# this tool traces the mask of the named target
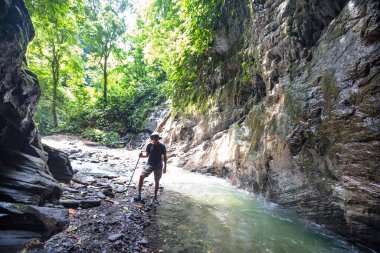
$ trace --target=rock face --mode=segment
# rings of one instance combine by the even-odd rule
[[[64,182],[70,182],[74,175],[74,172],[71,165],[68,155],[61,151],[46,145],[43,145],[43,150],[48,153],[48,159],[47,164],[50,172],[57,181]]]
[[[37,77],[26,68],[25,55],[28,44],[34,36],[34,30],[28,13],[23,2],[19,0],[0,0],[0,144],[0,251],[11,252],[19,248],[28,241],[36,239],[44,239],[64,229],[68,224],[68,215],[64,209],[54,206],[58,201],[62,193],[61,189],[48,170],[46,155],[42,148],[36,128],[32,117],[37,105],[40,94]]]
[[[379,1],[372,0],[308,1],[255,1],[247,7],[244,1],[226,1],[227,5],[227,14],[215,34],[214,53],[211,58],[217,63],[207,65],[220,67],[204,71],[210,75],[202,85],[213,92],[208,95],[205,111],[170,117],[160,131],[164,137],[164,142],[172,148],[171,154],[186,168],[229,178],[232,182],[250,191],[261,194],[270,200],[285,206],[294,208],[304,215],[353,241],[380,251],[380,53],[380,10]]]

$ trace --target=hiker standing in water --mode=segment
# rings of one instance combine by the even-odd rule
[[[142,152],[138,155],[141,157],[148,157],[148,162],[143,170],[140,175],[138,189],[138,194],[135,200],[140,202],[141,198],[141,193],[142,187],[145,177],[148,177],[153,171],[154,173],[155,187],[153,203],[158,203],[157,196],[159,185],[160,178],[162,177],[162,173],[166,173],[166,165],[167,161],[166,150],[166,146],[158,141],[162,138],[157,134],[152,134],[150,137],[152,143],[149,143],[146,148],[146,152],[145,156]]]

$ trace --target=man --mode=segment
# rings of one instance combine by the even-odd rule
[[[149,143],[146,148],[146,153],[145,155],[141,152],[139,156],[142,157],[148,157],[148,161],[139,178],[138,193],[137,197],[135,198],[136,202],[141,200],[141,193],[142,187],[145,177],[148,177],[153,171],[154,173],[155,187],[153,203],[158,203],[157,196],[159,185],[160,178],[162,177],[162,172],[166,174],[166,164],[167,162],[166,149],[165,145],[160,142],[161,137],[157,134],[152,134],[150,137],[152,143]]]

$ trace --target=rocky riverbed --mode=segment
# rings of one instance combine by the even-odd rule
[[[60,183],[64,193],[59,203],[66,207],[70,216],[70,225],[66,230],[54,236],[44,243],[33,244],[29,246],[29,252],[152,252],[149,248],[149,243],[144,234],[144,230],[150,223],[150,214],[156,211],[157,206],[151,204],[151,194],[153,194],[153,183],[148,181],[144,183],[143,194],[145,201],[136,203],[132,200],[136,192],[135,177],[128,189],[129,181],[137,162],[139,151],[122,149],[109,149],[92,142],[88,142],[72,136],[56,135],[42,138],[43,143],[58,149],[68,154],[72,162],[72,167],[76,173],[70,183]],[[145,161],[139,160],[136,176]],[[163,193],[162,187],[159,194]]]
[[[160,205],[152,205],[153,178],[149,177],[144,184],[143,193],[144,202],[134,202],[137,178],[145,161],[138,161],[139,150],[111,149],[70,136],[56,135],[43,138],[44,144],[63,151],[70,157],[75,174],[69,183],[59,183],[64,193],[59,203],[64,206],[69,214],[70,223],[63,232],[56,234],[44,243],[31,243],[28,248],[28,252],[133,252],[286,252],[372,252],[365,248],[353,245],[323,229],[299,218],[294,212],[264,201],[246,192],[238,190],[222,179],[190,172],[174,166],[177,157],[172,157],[169,161],[168,173],[163,176],[159,193]],[[137,163],[137,169],[129,189],[128,184]]]

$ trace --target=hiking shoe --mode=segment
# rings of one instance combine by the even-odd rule
[[[153,198],[152,203],[153,204],[159,204],[159,202],[157,198]]]

